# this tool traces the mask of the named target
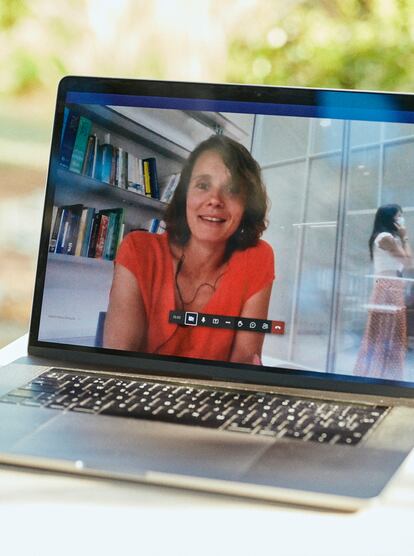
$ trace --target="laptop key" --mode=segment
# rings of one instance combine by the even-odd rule
[[[15,396],[19,398],[27,398],[31,399],[35,397],[31,391],[29,390],[21,389],[17,389],[10,392],[10,395]]]
[[[35,407],[41,407],[42,405],[41,403],[34,399],[22,399],[20,406],[21,405]]]
[[[255,429],[257,427],[242,426],[235,424],[232,423],[226,430],[227,430],[231,432],[238,432],[251,434]]]

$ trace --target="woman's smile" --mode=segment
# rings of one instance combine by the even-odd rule
[[[199,215],[199,217],[203,222],[215,224],[221,224],[226,222],[226,219],[221,217],[204,215]]]

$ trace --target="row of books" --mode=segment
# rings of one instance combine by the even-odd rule
[[[111,260],[114,259],[124,232],[124,208],[116,208],[99,210],[79,204],[58,206],[53,207],[51,233],[48,252]]]
[[[92,122],[89,118],[85,117],[66,107],[64,114],[64,124],[60,148],[60,164],[71,171],[80,174],[99,180],[110,185],[130,190],[134,192],[158,199],[160,198],[160,191],[157,172],[157,165],[155,157],[141,159],[123,149],[112,144],[110,134],[106,132],[103,145],[100,143],[96,133],[92,133]]]

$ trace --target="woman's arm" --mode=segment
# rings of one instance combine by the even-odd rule
[[[118,263],[115,267],[113,280],[110,293],[109,305],[105,321],[103,345],[107,348],[135,351],[140,349],[144,338],[146,327],[146,318],[145,311],[141,294],[137,281],[133,273]]]
[[[398,233],[401,239],[402,246],[390,235],[383,236],[379,242],[379,247],[383,249],[388,251],[391,255],[402,261],[400,262],[406,266],[411,266],[412,262],[412,253],[405,230],[405,228],[399,227]]]
[[[264,338],[264,334],[255,332],[239,331],[236,334],[231,353],[230,361],[235,362],[260,364],[262,349]],[[249,298],[244,305],[240,316],[246,318],[263,319],[267,319],[270,298],[272,287],[272,283]]]

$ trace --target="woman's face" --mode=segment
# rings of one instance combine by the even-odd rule
[[[215,151],[205,151],[199,156],[194,165],[188,188],[186,210],[187,220],[192,236],[202,241],[225,243],[238,228],[244,214],[245,206],[241,193],[236,192],[231,173],[223,161],[222,157]]]
[[[394,221],[397,225],[402,226],[403,226],[405,221],[404,220],[402,213],[402,211],[398,211],[395,216],[394,219]]]

